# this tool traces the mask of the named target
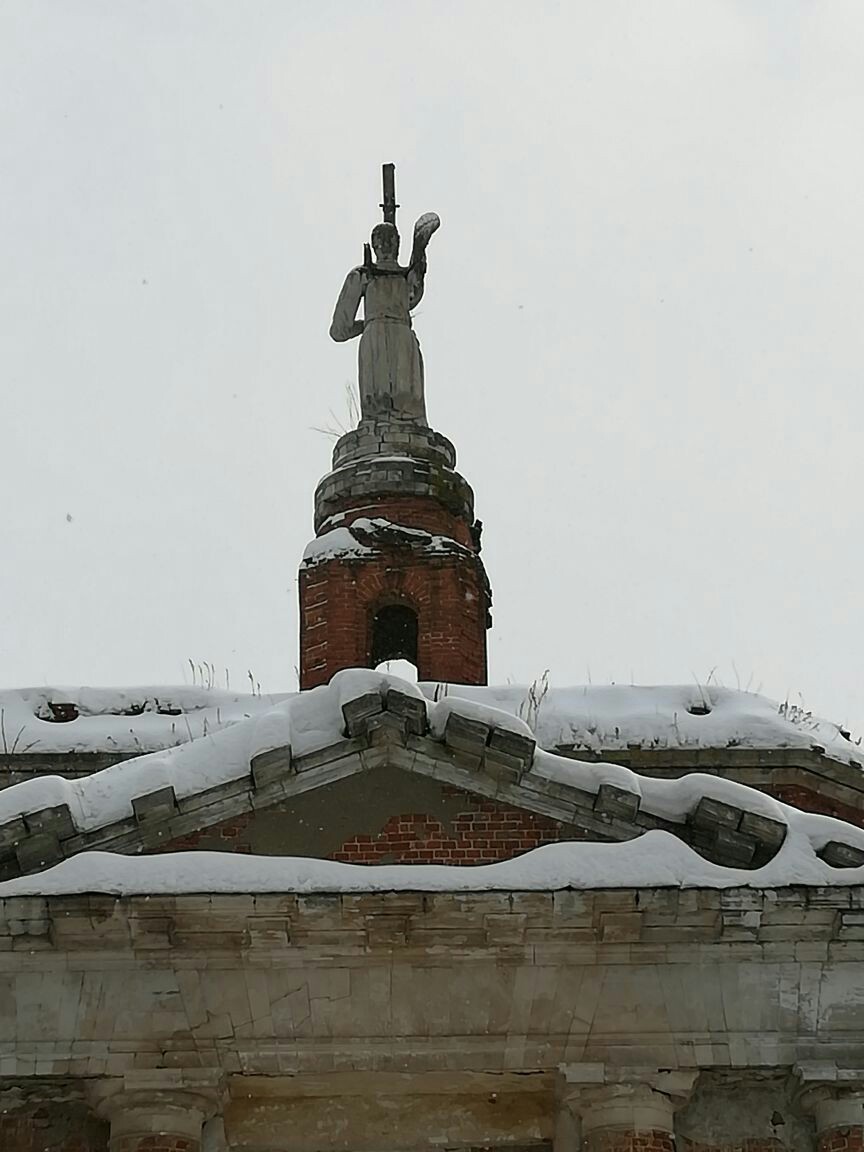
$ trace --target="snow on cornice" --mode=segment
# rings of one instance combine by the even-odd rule
[[[631,888],[785,888],[791,886],[864,885],[864,867],[837,872],[815,856],[807,836],[801,833],[790,834],[777,856],[760,869],[748,870],[723,867],[710,863],[669,833],[651,830],[636,840],[613,844],[572,842],[539,847],[512,860],[480,866],[406,865],[361,866],[307,858],[237,855],[217,852],[169,853],[147,857],[131,857],[102,852],[86,852],[39,874],[0,883],[0,899],[85,893],[100,893],[131,896],[164,893],[292,893],[426,891],[454,892]]]

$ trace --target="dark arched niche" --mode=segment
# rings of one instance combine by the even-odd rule
[[[380,663],[390,660],[406,660],[417,666],[418,662],[418,621],[416,612],[409,606],[401,604],[385,606],[377,610],[372,618],[371,666],[376,669]]]

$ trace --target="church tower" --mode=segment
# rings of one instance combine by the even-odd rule
[[[471,684],[487,683],[486,629],[490,626],[491,591],[480,556],[480,523],[474,519],[473,491],[456,469],[456,453],[451,441],[430,428],[426,420],[423,363],[410,315],[423,296],[426,267],[426,246],[441,221],[431,212],[417,220],[410,262],[400,266],[393,165],[384,165],[384,222],[375,227],[361,266],[349,272],[336,306],[330,334],[337,342],[359,337],[359,386],[361,413],[359,425],[336,441],[331,471],[320,481],[315,494],[315,537],[306,549],[299,573],[300,623],[300,688],[305,689],[327,683],[341,668],[377,666],[389,660],[404,659],[416,665],[419,679]]]

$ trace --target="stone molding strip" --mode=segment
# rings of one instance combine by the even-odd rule
[[[346,464],[371,457],[401,456],[432,461],[450,469],[456,469],[456,453],[454,445],[446,437],[427,426],[420,425],[415,422],[379,421],[365,419],[356,428],[342,435],[337,441],[332,454],[332,468],[336,470]]]
[[[864,886],[821,888],[800,886],[778,889],[614,889],[534,891],[217,894],[165,894],[118,896],[99,894],[6,897],[0,900],[0,952],[123,950],[222,954],[252,951],[285,957],[285,947],[304,948],[313,959],[342,964],[407,948],[413,958],[488,961],[490,957],[536,963],[687,963],[710,954],[693,952],[697,946],[716,946],[716,959],[743,962],[864,961]]]
[[[406,455],[402,457],[370,457],[348,463],[324,476],[316,488],[314,525],[316,534],[329,518],[358,502],[366,503],[371,495],[378,497],[387,495],[431,497],[454,515],[471,524],[474,518],[474,496],[470,485],[458,472],[431,461],[414,459]]]

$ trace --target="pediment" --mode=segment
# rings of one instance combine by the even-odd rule
[[[793,818],[819,829],[812,846],[830,865],[851,867],[864,863],[864,833],[829,818],[799,813],[744,785],[695,774],[676,780],[650,779],[618,765],[584,763],[539,750],[529,729],[510,715],[454,697],[431,703],[394,678],[357,671],[338,675],[329,686],[295,697],[290,715],[278,711],[190,745],[119,764],[76,783],[52,778],[14,786],[0,796],[0,877],[39,871],[83,851],[97,849],[131,854],[191,845],[212,847],[227,822],[244,823],[249,839],[243,850],[278,854],[327,856],[342,849],[350,825],[357,835],[376,836],[391,819],[402,815],[439,816],[443,836],[459,805],[445,799],[454,791],[558,825],[561,838],[625,841],[654,828],[668,831],[714,862],[737,868],[758,868],[773,857],[785,840]]]
[[[167,851],[192,847],[207,851],[234,851],[259,855],[300,856],[359,864],[430,863],[475,864],[498,862],[549,843],[585,838],[585,832],[576,824],[536,813],[467,789],[457,788],[431,775],[420,774],[389,763],[382,764],[283,799],[270,808],[257,809],[206,828],[166,845]]]

